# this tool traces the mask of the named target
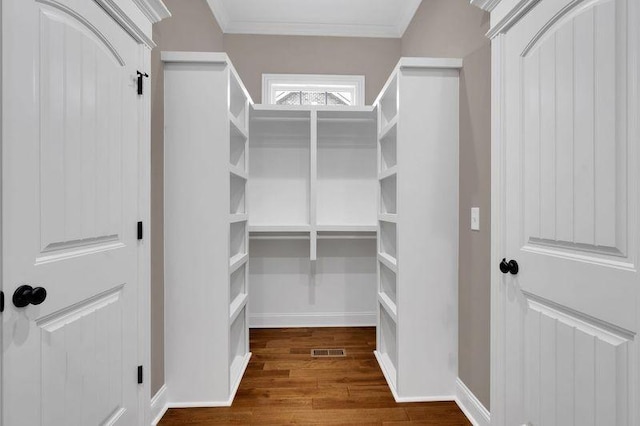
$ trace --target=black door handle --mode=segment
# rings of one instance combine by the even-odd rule
[[[510,274],[514,275],[518,274],[519,270],[519,266],[516,260],[511,259],[508,263],[504,257],[499,266],[500,269],[503,274],[512,273]]]
[[[34,305],[38,305],[44,302],[47,296],[46,288],[40,287],[36,287],[34,288],[29,285],[20,285],[15,291],[12,298],[14,306],[21,308],[28,306],[30,304]]]

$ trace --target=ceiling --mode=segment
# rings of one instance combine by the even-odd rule
[[[370,37],[380,37],[397,38],[402,36],[422,0],[207,0],[207,1],[224,33],[259,34],[304,35]]]

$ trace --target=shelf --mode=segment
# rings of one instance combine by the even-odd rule
[[[396,223],[380,222],[379,233],[379,252],[388,255],[393,259],[397,259],[397,230]]]
[[[246,280],[247,276],[246,263],[237,269],[237,270],[230,274],[229,283],[229,299],[233,301],[241,294],[247,294],[247,284]]]
[[[344,224],[375,223],[377,198],[377,129],[373,112],[353,112],[345,118],[344,111],[318,111],[317,140],[317,157],[316,214],[317,224]]]
[[[380,214],[397,214],[397,174],[392,174],[386,178],[379,181],[380,197]]]
[[[378,220],[380,221],[392,223],[397,223],[397,214],[379,214],[378,216]]]
[[[246,304],[248,300],[248,295],[245,293],[241,293],[233,299],[230,305],[230,322],[233,323],[242,310]]]
[[[250,102],[249,96],[235,72],[230,72],[229,85],[229,115],[239,124],[238,128],[243,130],[245,126],[241,123],[245,123],[248,113],[248,106]]]
[[[250,239],[257,240],[310,240],[311,225],[249,225]]]
[[[378,289],[379,293],[384,294],[394,306],[394,310],[397,302],[397,280],[396,273],[394,272],[383,263],[379,261],[379,273],[378,277],[379,281],[379,285]]]
[[[341,232],[350,233],[357,232],[377,232],[377,225],[317,225],[316,229],[319,232]]]
[[[383,92],[376,103],[380,112],[380,130],[384,129],[396,118],[398,113],[398,75],[394,74],[390,79],[383,89]]]
[[[284,105],[268,105],[261,104],[253,106],[253,111],[251,115],[251,121],[301,121],[310,122],[310,109],[305,107]]]
[[[231,274],[237,270],[243,265],[245,264],[248,259],[248,254],[246,253],[239,253],[231,258],[229,262],[229,273]]]
[[[378,179],[381,181],[386,179],[390,177],[394,177],[397,176],[398,167],[397,165],[392,167],[385,170],[378,175]]]
[[[239,254],[246,253],[247,251],[247,226],[246,222],[236,222],[230,224],[229,229],[229,256],[233,258],[234,257]]]
[[[248,221],[248,214],[244,213],[240,213],[238,214],[230,214],[229,217],[229,223],[233,223],[244,222]]]
[[[318,109],[318,123],[369,123],[374,124],[376,120],[376,117],[372,107],[355,107],[344,108],[326,110]]]
[[[310,111],[256,110],[251,117],[248,161],[251,178],[248,182],[248,202],[251,206],[252,221],[259,223],[292,223],[299,224],[310,223],[310,205],[311,169],[310,165],[311,151]],[[296,118],[290,123],[287,118]]]
[[[241,177],[231,172],[230,177],[230,214],[245,214],[246,212],[245,194],[247,179]]]
[[[378,253],[378,260],[391,270],[392,272],[397,273],[397,263],[396,259],[386,254],[382,253]]]
[[[378,136],[379,141],[380,140],[384,140],[389,136],[391,136],[391,132],[393,132],[397,131],[398,115],[396,114],[388,123],[384,128],[382,128]],[[393,136],[394,138],[395,140],[395,136]]]
[[[392,320],[397,323],[397,308],[395,303],[391,300],[389,296],[382,292],[378,293],[378,300],[380,304],[387,312]]]
[[[376,232],[319,232],[317,236],[317,240],[376,240]]]
[[[230,173],[235,176],[244,180],[248,180],[248,173],[241,169],[241,168],[231,165],[230,166]]]
[[[249,233],[268,232],[310,232],[312,226],[303,224],[301,225],[253,225],[249,224]]]
[[[248,133],[244,126],[243,126],[237,118],[230,113],[229,114],[229,119],[231,127],[230,129],[233,138],[234,133],[238,136],[242,137],[245,140],[249,139],[248,138]]]
[[[310,240],[310,236],[309,233],[292,233],[286,232],[288,233],[266,233],[250,234],[250,239],[253,240]]]

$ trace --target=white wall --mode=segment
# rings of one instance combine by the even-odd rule
[[[376,291],[376,240],[318,240],[317,262],[309,262],[309,240],[250,240],[250,273],[249,314],[251,327],[375,325]]]

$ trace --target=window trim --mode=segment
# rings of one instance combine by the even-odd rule
[[[364,106],[365,75],[345,75],[311,74],[262,74],[262,104],[275,104],[275,94],[277,90],[314,90],[329,91],[338,89],[353,92],[354,106]]]

